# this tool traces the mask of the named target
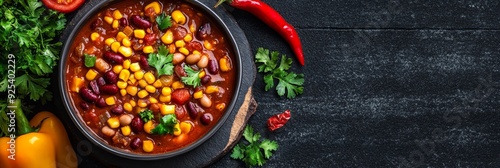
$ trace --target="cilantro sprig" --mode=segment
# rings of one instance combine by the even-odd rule
[[[287,93],[286,97],[290,99],[295,97],[303,93],[304,74],[297,74],[293,72],[287,72],[291,66],[292,62],[292,58],[287,58],[286,55],[282,55],[280,61],[279,58],[280,53],[276,51],[271,52],[267,49],[262,48],[258,48],[255,58],[256,63],[262,63],[258,67],[258,72],[265,73],[264,80],[266,84],[265,89],[266,92],[275,86],[275,79],[278,80],[278,84],[276,86],[276,90],[279,96],[283,96]]]
[[[177,118],[176,118],[175,114],[167,114],[160,119],[160,124],[155,127],[151,132],[153,134],[162,135],[169,134],[173,134],[176,128],[174,127],[177,122]]]
[[[248,143],[246,144],[242,142],[236,145],[233,149],[230,157],[234,159],[242,160],[248,166],[262,166],[266,161],[268,159],[272,156],[273,151],[277,150],[278,146],[277,142],[266,139],[263,139],[260,143],[259,141],[261,137],[260,133],[255,133],[251,126],[247,125],[244,131],[243,136]]]
[[[181,77],[181,80],[184,84],[192,86],[195,88],[201,85],[201,78],[200,80],[199,75],[200,71],[196,71],[194,70],[190,67],[186,65],[184,67],[185,73],[186,71],[187,76]]]
[[[156,21],[158,24],[158,26],[160,30],[164,30],[172,26],[171,20],[171,16],[169,15],[165,15],[167,14],[163,13],[161,14],[156,17]]]
[[[147,122],[153,119],[154,117],[153,112],[150,110],[149,109],[139,112],[139,117],[145,122]]]
[[[167,49],[165,45],[160,45],[158,48],[158,52],[156,53],[150,53],[149,56],[148,60],[148,64],[156,69],[158,73],[158,76],[165,75],[172,75],[173,73],[173,69],[174,67],[172,62],[173,58],[173,54],[169,54]]]

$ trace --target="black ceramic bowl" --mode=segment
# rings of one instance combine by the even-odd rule
[[[72,121],[85,137],[97,146],[115,155],[130,159],[139,160],[155,160],[173,157],[187,152],[199,146],[211,137],[224,123],[230,114],[234,111],[237,100],[242,81],[242,63],[240,52],[236,41],[229,28],[216,13],[213,8],[206,5],[197,0],[187,0],[186,2],[205,13],[214,23],[218,25],[225,36],[229,39],[229,43],[232,47],[235,58],[233,64],[233,68],[236,72],[236,78],[234,91],[231,100],[222,116],[213,128],[200,138],[188,145],[176,150],[165,153],[151,154],[147,154],[135,153],[118,148],[111,145],[101,138],[85,124],[81,116],[70,99],[68,91],[67,81],[65,69],[66,70],[69,53],[75,37],[83,26],[89,21],[89,19],[107,6],[112,3],[120,3],[113,0],[108,1],[100,1],[87,12],[78,20],[73,28],[65,40],[59,64],[59,89],[64,106]]]

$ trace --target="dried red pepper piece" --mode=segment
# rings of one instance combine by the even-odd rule
[[[273,131],[280,128],[285,125],[290,118],[291,116],[290,110],[285,110],[283,113],[277,114],[274,115],[269,118],[267,122],[268,128],[271,131]]]

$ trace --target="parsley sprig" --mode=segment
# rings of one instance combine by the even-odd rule
[[[184,84],[192,86],[195,88],[201,85],[201,78],[200,80],[199,75],[200,71],[196,71],[194,70],[190,67],[186,65],[184,67],[185,73],[186,71],[187,76],[181,77],[181,80]]]
[[[153,112],[149,109],[139,112],[139,117],[145,122],[147,122],[153,119],[154,117]]]
[[[248,166],[261,166],[265,163],[266,159],[269,159],[272,155],[273,151],[277,150],[278,146],[277,142],[265,139],[260,142],[259,141],[261,137],[260,133],[255,133],[252,127],[248,125],[245,128],[243,135],[246,141],[250,142],[246,145],[242,142],[238,144],[233,148],[232,153],[230,157],[234,159],[238,159],[243,161]]]
[[[256,63],[262,63],[258,68],[258,72],[267,73],[264,77],[264,81],[266,84],[265,91],[267,91],[274,87],[275,83],[274,82],[276,78],[279,82],[276,86],[276,90],[279,96],[284,96],[286,92],[288,99],[294,98],[298,95],[303,93],[304,74],[297,74],[293,72],[287,72],[291,66],[292,60],[291,58],[287,58],[286,55],[282,55],[280,61],[279,58],[280,53],[276,51],[271,52],[267,49],[259,48],[255,56]]]
[[[169,15],[165,15],[167,14],[163,13],[161,14],[156,17],[156,21],[158,24],[158,26],[160,30],[164,30],[172,26],[171,20],[171,16]]]
[[[158,48],[158,52],[156,53],[150,53],[149,56],[148,60],[148,64],[156,69],[158,73],[158,76],[165,75],[172,75],[173,73],[173,69],[174,67],[172,62],[173,58],[173,54],[169,54],[167,49],[165,45],[160,45]]]
[[[160,119],[160,124],[155,127],[151,132],[153,134],[162,135],[169,134],[173,134],[173,133],[176,128],[174,127],[177,122],[177,118],[176,118],[175,114],[167,114]]]

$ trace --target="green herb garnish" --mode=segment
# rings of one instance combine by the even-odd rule
[[[167,114],[160,119],[160,124],[155,127],[151,132],[153,134],[162,135],[169,134],[173,134],[173,133],[175,129],[174,127],[177,122],[177,118],[176,118],[175,114]]]
[[[181,76],[181,80],[184,84],[189,85],[195,88],[201,85],[201,78],[200,80],[199,75],[200,71],[196,71],[194,70],[190,67],[185,65],[184,68],[185,71],[187,75],[188,76],[182,77]]]
[[[256,62],[262,64],[258,68],[259,72],[267,73],[264,77],[264,82],[266,83],[265,90],[267,91],[274,87],[274,80],[277,79],[279,84],[276,86],[276,90],[279,96],[284,96],[287,92],[287,98],[294,98],[298,95],[303,93],[304,74],[297,74],[293,72],[287,72],[290,67],[291,67],[292,59],[286,57],[286,55],[282,55],[281,59],[278,63],[279,56],[280,54],[275,51],[269,53],[269,49],[259,48],[255,56]]]
[[[148,64],[156,69],[158,73],[158,76],[165,75],[172,75],[173,73],[173,69],[174,67],[172,62],[173,58],[173,54],[168,54],[168,50],[165,45],[160,45],[158,48],[158,53],[153,53],[149,54],[148,63]]]
[[[158,26],[160,30],[164,30],[172,26],[171,20],[171,16],[169,15],[165,15],[167,14],[164,13],[160,14],[160,15],[156,17],[156,21],[158,24]]]
[[[153,112],[150,110],[149,109],[139,112],[139,115],[141,119],[145,122],[147,122],[153,119],[154,117]]]
[[[94,55],[84,54],[84,64],[85,66],[91,68],[89,67],[94,67],[96,62],[96,58],[97,59]]]
[[[278,146],[277,142],[266,139],[262,140],[262,142],[258,142],[261,137],[260,133],[254,133],[252,126],[246,125],[243,135],[246,141],[250,142],[246,145],[242,142],[236,145],[233,149],[230,157],[234,159],[242,160],[248,166],[261,166],[265,163],[265,159],[269,159],[272,155],[272,151],[277,150]]]

